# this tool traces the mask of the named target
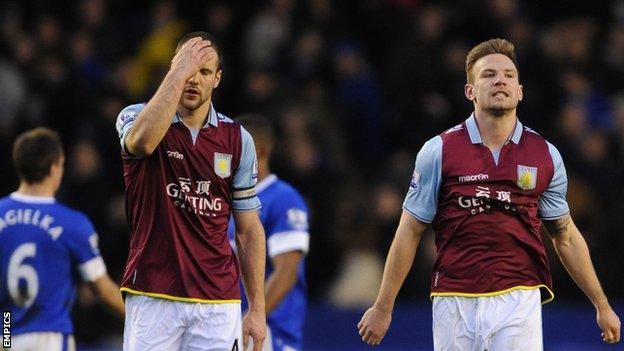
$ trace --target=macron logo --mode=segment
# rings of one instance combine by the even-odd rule
[[[459,182],[467,182],[481,180],[485,180],[489,179],[489,176],[486,174],[479,174],[475,175],[459,176]]]
[[[171,151],[167,150],[167,154],[168,156],[176,159],[183,160],[185,156],[177,151]]]

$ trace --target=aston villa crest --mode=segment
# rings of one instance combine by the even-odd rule
[[[526,190],[531,190],[536,188],[538,167],[532,167],[521,165],[517,165],[517,184],[521,189]]]
[[[214,170],[217,175],[221,178],[228,178],[231,174],[231,162],[232,156],[231,154],[227,154],[215,152],[214,155]]]

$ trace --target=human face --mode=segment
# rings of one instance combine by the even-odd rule
[[[215,88],[217,88],[220,82],[222,72],[218,65],[218,57],[216,51],[211,48],[211,52],[207,60],[199,71],[197,72],[187,80],[180,102],[183,107],[190,111],[194,111],[202,106],[211,99],[212,93]]]
[[[516,109],[518,102],[522,100],[523,96],[523,92],[522,85],[520,85],[517,70],[510,58],[502,54],[491,54],[478,59],[472,70],[473,78],[473,82],[465,85],[465,96],[474,103],[476,110],[481,110],[496,116],[503,116]]]

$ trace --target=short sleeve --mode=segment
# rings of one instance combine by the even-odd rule
[[[441,183],[442,153],[442,147],[443,145],[441,136],[436,136],[425,143],[419,152],[416,158],[414,170],[410,184],[403,206],[403,208],[421,222],[428,223],[432,222],[437,212],[439,191]]]
[[[127,155],[127,150],[125,144],[125,139],[130,131],[135,121],[139,114],[145,106],[145,104],[135,104],[125,107],[119,114],[117,118],[116,124],[116,128],[120,141],[120,143],[123,153]]]
[[[232,208],[236,211],[254,211],[260,208],[260,202],[255,192],[255,185],[257,181],[257,176],[258,168],[254,144],[251,136],[241,125],[241,135],[242,149],[239,167],[238,166],[233,177]]]
[[[309,249],[309,236],[308,211],[304,201],[300,195],[294,191],[289,194],[284,194],[280,197],[280,201],[276,201],[272,203],[275,209],[270,209],[271,225],[266,228],[268,256],[272,257],[284,253],[292,251],[300,251],[306,254]]]
[[[106,268],[98,247],[98,237],[92,224],[85,215],[78,215],[69,237],[66,237],[66,244],[70,252],[73,261],[83,280],[87,282],[95,281],[106,273]]]
[[[560,218],[569,213],[569,207],[566,199],[568,182],[565,167],[561,155],[554,145],[548,143],[549,152],[554,166],[554,175],[548,187],[541,195],[539,199],[539,216],[544,220],[554,220]]]

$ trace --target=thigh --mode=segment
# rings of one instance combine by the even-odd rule
[[[496,351],[510,351],[514,350],[539,351],[543,350],[541,300],[539,290],[519,290],[511,293],[510,296],[503,301],[503,306],[497,308],[502,314],[507,317],[498,321],[499,325],[493,331],[490,341],[489,350]]]
[[[236,350],[243,351],[241,307],[239,303],[226,303],[222,304],[195,304],[191,312],[191,321],[182,339],[181,350],[197,351],[201,350],[222,351],[229,351]]]
[[[433,338],[435,351],[450,351],[461,350],[472,351],[476,346],[477,341],[475,331],[475,305],[476,299],[450,296],[439,297],[435,296],[433,302]]]
[[[63,343],[67,340],[62,333],[46,332],[34,332],[30,333],[15,335],[12,337],[10,350],[17,351],[64,351],[67,344]]]
[[[180,303],[168,300],[128,294],[125,301],[126,311],[124,330],[124,343],[123,347],[124,351],[156,350],[169,351],[177,351],[180,347],[181,339],[185,328],[184,321],[184,317],[176,304]]]

